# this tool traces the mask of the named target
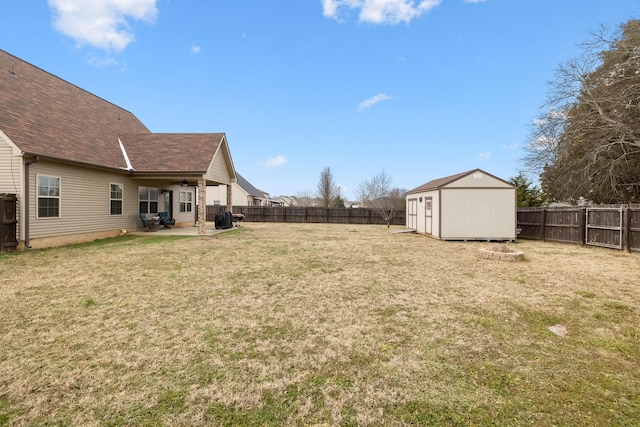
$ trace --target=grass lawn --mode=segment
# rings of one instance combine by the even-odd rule
[[[253,425],[487,426],[492,425],[637,426],[640,421],[640,255],[599,248],[526,241],[509,244],[525,253],[526,261],[514,263],[480,258],[477,251],[491,244],[484,242],[444,242],[413,234],[393,234],[385,226],[247,223],[237,230],[208,237],[124,237],[64,248],[0,255],[0,425],[156,426]],[[567,335],[551,333],[549,326],[566,327]]]

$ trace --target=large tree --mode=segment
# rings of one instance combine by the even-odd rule
[[[321,201],[324,207],[330,207],[335,199],[340,196],[340,187],[336,184],[332,173],[330,167],[325,167],[321,172],[319,180],[317,189],[318,193],[318,197]]]
[[[397,211],[405,208],[405,198],[406,190],[391,186],[393,180],[383,171],[370,180],[361,182],[356,192],[363,205],[373,208],[384,220],[389,228],[391,222]]]
[[[559,67],[554,80],[550,84],[549,99],[546,105],[548,111],[536,121],[528,146],[525,160],[530,169],[539,171],[543,190],[556,200],[576,201],[582,198],[600,203],[620,203],[637,202],[640,198],[640,20],[631,20],[621,26],[618,31],[610,35],[603,29],[592,34],[590,40],[583,45],[582,55]]]

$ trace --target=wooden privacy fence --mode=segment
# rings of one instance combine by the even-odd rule
[[[4,252],[17,249],[17,215],[16,217],[17,198],[15,194],[10,194],[0,193],[0,252]]]
[[[609,206],[605,207],[559,208],[519,208],[517,215],[517,225],[520,230],[519,238],[597,246],[617,249],[640,252],[640,207],[618,206]]]
[[[386,225],[386,223],[380,214],[373,209],[363,208],[334,208],[312,207],[273,207],[251,206],[232,206],[232,213],[241,213],[245,216],[244,220],[250,222],[320,223],[365,224],[377,224]],[[225,211],[225,206],[208,206],[206,208],[206,215],[207,221],[214,221],[216,213]],[[391,225],[405,225],[405,210],[397,211],[391,221]]]

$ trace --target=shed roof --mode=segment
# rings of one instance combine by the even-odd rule
[[[458,180],[474,173],[479,172],[492,177],[496,179],[509,185],[511,184],[482,170],[477,168],[469,171],[445,177],[433,180],[426,183],[407,192],[406,194],[418,193],[427,191],[436,190],[444,187]]]

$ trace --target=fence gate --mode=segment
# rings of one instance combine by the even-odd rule
[[[586,208],[586,229],[585,244],[590,245],[618,249],[623,250],[623,208]]]
[[[2,193],[0,196],[0,252],[4,252],[17,249],[17,221],[16,212],[17,198],[15,194],[8,194]]]

